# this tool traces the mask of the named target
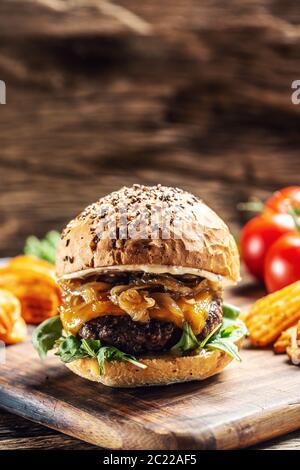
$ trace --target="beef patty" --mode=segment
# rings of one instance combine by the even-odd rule
[[[151,319],[147,323],[143,322],[133,321],[129,315],[119,316],[106,315],[106,316],[96,318],[89,321],[83,325],[79,331],[79,336],[85,339],[100,339],[105,345],[114,346],[127,353],[135,355],[169,350],[181,338],[182,330],[172,323],[161,321],[157,319]],[[221,300],[214,300],[211,304],[210,309],[205,326],[198,338],[202,341],[222,320]]]

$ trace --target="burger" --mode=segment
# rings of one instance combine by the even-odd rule
[[[89,206],[66,226],[62,233],[56,259],[56,272],[63,299],[58,316],[46,320],[34,331],[33,342],[42,359],[52,348],[71,371],[86,379],[114,387],[130,387],[167,384],[204,379],[221,371],[233,358],[240,360],[239,349],[246,331],[243,323],[238,319],[239,309],[223,303],[223,287],[239,281],[239,257],[236,243],[227,226],[206,204],[193,195],[183,190],[159,185],[151,187],[137,184],[129,188],[125,187],[106,196]]]

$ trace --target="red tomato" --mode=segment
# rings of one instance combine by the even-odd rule
[[[266,255],[268,250],[273,243],[284,234],[288,232],[293,231],[295,227],[294,222],[291,216],[287,214],[279,214],[268,212],[257,216],[250,220],[243,228],[241,232],[240,243],[241,255],[247,268],[252,275],[259,280],[263,280],[264,274],[264,264]]]
[[[300,232],[295,232],[293,233],[288,233],[280,237],[272,246],[268,252],[265,262],[265,280],[266,286],[269,292],[273,292],[282,288],[300,279]]]
[[[296,209],[300,209],[300,186],[290,186],[292,187],[287,187],[275,192],[265,203],[265,208],[271,210],[275,212],[288,212],[291,208]]]

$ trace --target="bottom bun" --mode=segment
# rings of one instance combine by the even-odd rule
[[[232,360],[230,356],[224,352],[216,350],[212,351],[202,350],[199,354],[190,356],[176,357],[169,355],[139,359],[143,364],[147,365],[147,369],[141,369],[127,362],[114,361],[105,363],[105,370],[104,374],[100,375],[97,360],[93,358],[86,358],[77,360],[67,364],[66,365],[72,372],[88,380],[99,382],[107,386],[126,388],[151,385],[166,385],[181,382],[199,380],[203,380],[218,373],[224,369]],[[240,349],[243,338],[239,338],[236,343]]]

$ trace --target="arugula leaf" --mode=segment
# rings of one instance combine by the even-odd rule
[[[89,355],[86,351],[81,349],[81,340],[75,336],[70,335],[65,338],[61,339],[59,342],[58,350],[55,354],[59,356],[63,362],[68,363],[73,361],[79,359],[86,357]]]
[[[232,336],[232,332],[237,329],[236,328],[234,325],[232,325],[222,330],[221,335],[222,338],[226,338],[227,336],[227,338]]]
[[[241,362],[241,358],[239,354],[237,345],[235,343],[236,339],[247,335],[247,329],[243,322],[238,320],[234,320],[227,318],[223,318],[223,322],[221,327],[217,334],[214,336],[206,343],[205,348],[209,350],[220,350],[225,352],[235,359]]]
[[[233,342],[228,338],[217,338],[212,341],[206,345],[206,349],[211,350],[220,350],[225,352],[230,356],[240,362],[241,358],[238,352],[238,348],[234,342]]]
[[[51,230],[46,234],[45,238],[49,243],[52,247],[56,249],[60,241],[60,236],[59,232],[55,231],[56,230]]]
[[[206,349],[210,350],[212,349],[226,352],[228,355],[240,362],[242,360],[240,354],[239,356],[239,351],[237,345],[228,339],[224,338],[219,338],[221,339],[216,339],[214,340],[210,343],[206,345]]]
[[[229,336],[229,332],[231,338],[234,339],[241,336],[246,336],[248,335],[248,331],[246,326],[242,321],[238,320],[232,320],[227,318],[223,318],[223,322],[220,331],[221,336],[224,337]]]
[[[99,340],[92,340],[82,339],[81,342],[81,349],[82,351],[86,351],[87,354],[92,357],[97,357],[98,352],[101,347],[101,341]]]
[[[138,367],[143,369],[147,368],[147,366],[141,362],[137,361],[135,357],[123,352],[118,349],[114,347],[104,346],[105,347],[101,347],[98,353],[97,358],[99,366],[100,374],[101,376],[104,372],[104,365],[105,361],[125,361],[129,362]]]
[[[209,334],[200,344],[200,348],[204,348],[206,344],[207,344],[209,340],[213,339],[212,338],[222,326],[222,324],[220,324],[210,333]]]
[[[171,348],[171,352],[176,353],[184,354],[192,351],[198,347],[201,349],[218,349],[226,352],[237,360],[241,360],[238,353],[238,349],[234,341],[239,337],[247,335],[247,330],[245,326],[242,322],[228,318],[223,318],[223,322],[219,325],[200,343],[199,341],[193,332],[191,326],[188,322],[184,322],[184,325],[182,335],[178,343],[177,343]]]
[[[199,346],[200,344],[198,340],[194,334],[191,326],[186,320],[183,325],[183,328],[181,337],[179,341],[171,348],[171,352],[179,354],[178,353],[182,354],[182,353],[191,351]]]
[[[63,362],[68,363],[78,359],[89,357],[96,358],[99,364],[100,374],[104,373],[104,361],[127,361],[138,367],[145,369],[147,366],[136,360],[135,357],[121,351],[115,347],[103,346],[102,345],[100,340],[96,340],[82,339],[73,335],[68,335],[70,336],[56,338],[52,344],[52,348],[56,344],[58,348],[55,354],[59,356]]]
[[[55,261],[56,250],[60,239],[59,233],[55,231],[51,231],[46,234],[44,239],[40,240],[35,236],[29,236],[26,240],[24,248],[24,254],[35,256],[39,258],[44,259],[53,264]]]
[[[55,343],[61,336],[63,327],[59,316],[55,316],[50,318],[46,320],[38,326],[34,331],[32,337],[32,341],[33,345],[37,351],[41,359],[45,359],[47,352],[53,348]]]
[[[26,240],[24,248],[24,253],[27,255],[31,255],[33,256],[40,257],[40,242],[37,237],[33,236],[29,236]]]
[[[233,319],[237,319],[240,314],[240,309],[237,307],[231,304],[227,303],[223,303],[222,307],[223,313],[223,317]]]

